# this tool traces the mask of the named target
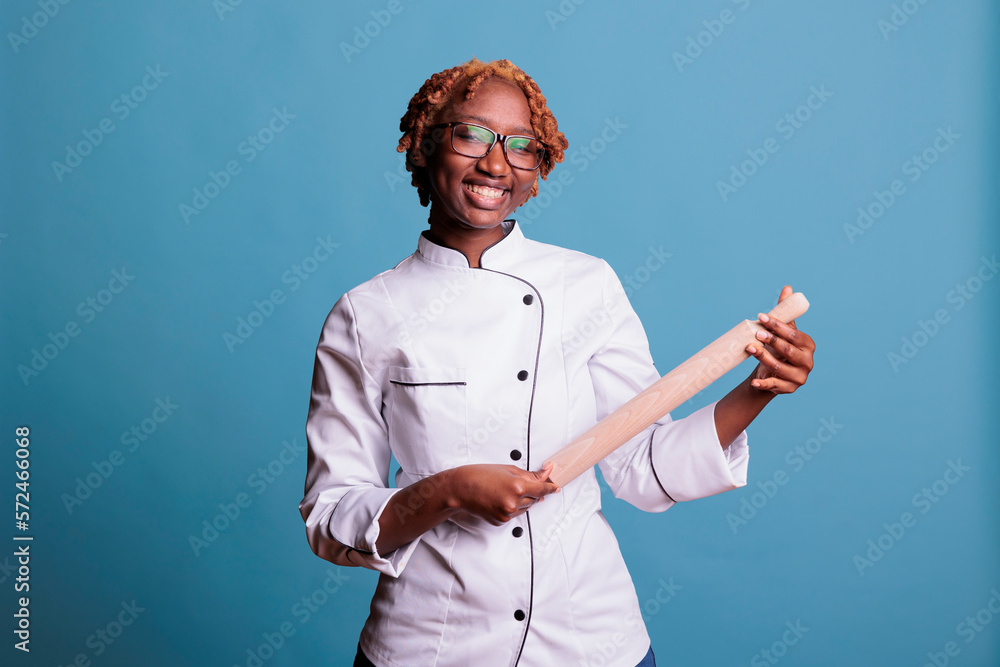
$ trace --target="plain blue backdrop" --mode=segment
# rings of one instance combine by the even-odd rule
[[[375,573],[334,567],[311,554],[297,509],[305,474],[304,428],[315,347],[324,317],[340,294],[412,253],[427,217],[394,149],[407,102],[429,75],[472,58],[510,58],[537,80],[570,143],[566,158],[518,217],[529,237],[605,257],[625,281],[663,373],[737,322],[769,307],[786,282],[807,295],[813,306],[799,324],[817,340],[816,369],[800,393],[776,399],[752,427],[749,486],[652,516],[606,496],[605,507],[631,570],[660,665],[918,665],[994,665],[999,661],[1000,558],[997,432],[998,218],[998,7],[984,0],[810,3],[751,0],[629,4],[574,0],[488,5],[456,2],[268,3],[252,0],[103,3],[11,0],[0,9],[2,86],[0,266],[2,285],[2,499],[9,519],[0,525],[4,664],[164,665],[263,665],[347,665],[368,610]],[[15,535],[32,535],[30,570],[31,654],[14,651]],[[14,526],[15,426],[30,426],[30,529]],[[674,413],[677,418],[721,395],[751,372],[747,363]],[[671,254],[657,271],[644,268],[652,252]]]

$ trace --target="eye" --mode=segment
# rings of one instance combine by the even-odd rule
[[[522,153],[528,155],[533,155],[537,154],[539,147],[538,142],[532,138],[515,136],[508,139],[507,147],[508,151]]]
[[[471,143],[491,144],[494,139],[493,133],[485,128],[466,124],[462,124],[455,127],[455,138],[461,141]]]

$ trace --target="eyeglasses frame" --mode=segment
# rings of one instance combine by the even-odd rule
[[[499,140],[501,143],[502,152],[506,161],[511,168],[519,169],[525,171],[535,171],[539,169],[544,159],[548,148],[546,144],[535,137],[524,135],[503,135],[488,127],[474,123],[462,121],[454,121],[452,122],[435,124],[428,129],[433,129],[447,127],[452,128],[451,141],[451,147],[457,153],[466,157],[471,157],[476,159],[480,159],[487,156]],[[454,127],[458,125],[467,125],[484,129],[490,132],[494,135],[494,141],[483,155],[479,156],[469,156],[455,148],[454,143]],[[538,142],[542,147],[538,165],[532,168],[520,167],[512,164],[507,154],[506,140],[510,138],[523,138],[532,140]]]

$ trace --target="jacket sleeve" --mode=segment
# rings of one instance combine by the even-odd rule
[[[386,425],[381,414],[382,393],[380,386],[363,363],[358,328],[349,295],[344,295],[336,304],[325,322],[317,348],[306,429],[308,448],[308,466],[304,493],[299,509],[305,523],[308,542],[316,555],[339,565],[367,567],[398,578],[418,543],[419,538],[387,555],[379,554],[375,545],[379,532],[379,518],[390,498],[398,489],[388,487],[390,452]]]
[[[728,448],[722,449],[715,426],[714,402],[677,421],[667,415],[601,461],[599,466],[614,495],[646,511],[664,511],[677,502],[709,496],[745,485],[749,455],[746,431],[742,432]],[[604,305],[610,323],[608,336],[603,345],[589,360],[589,367],[595,390],[598,419],[602,419],[661,377],[653,364],[643,328],[614,272],[605,263]]]

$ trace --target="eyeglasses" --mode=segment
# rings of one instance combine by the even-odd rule
[[[452,127],[452,148],[458,153],[468,157],[481,158],[487,155],[499,139],[506,160],[511,167],[526,170],[536,170],[544,159],[545,151],[544,143],[533,137],[512,135],[502,135],[480,125],[461,122],[451,122],[434,125],[433,128]]]

